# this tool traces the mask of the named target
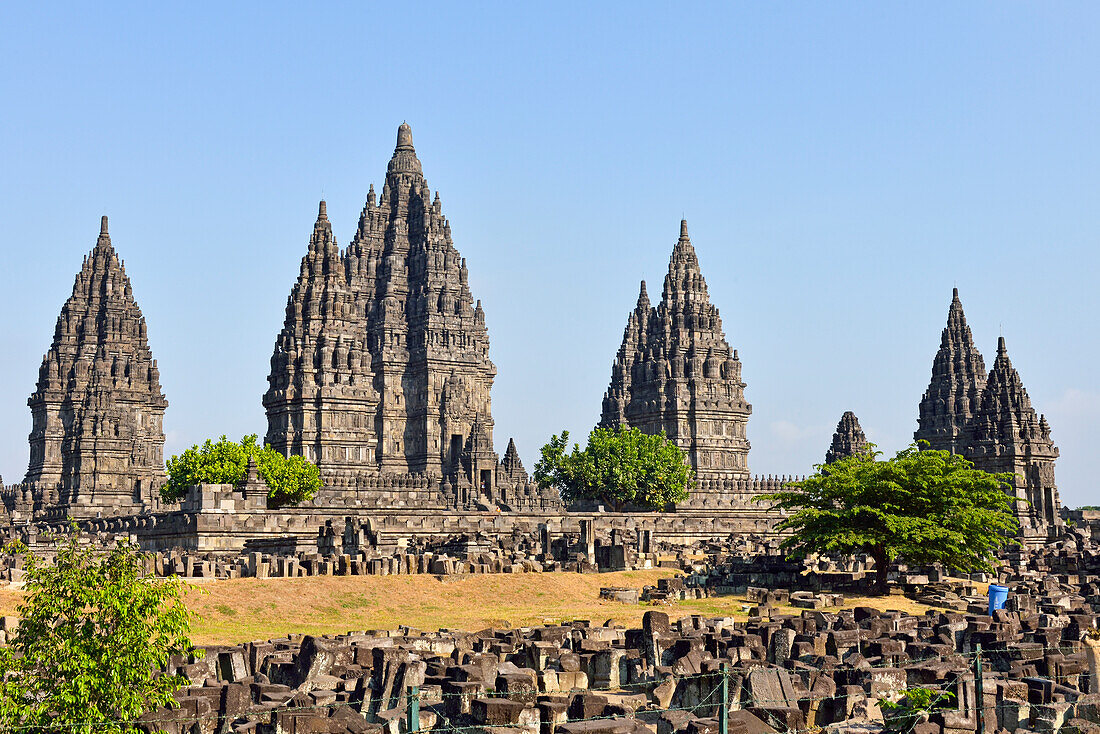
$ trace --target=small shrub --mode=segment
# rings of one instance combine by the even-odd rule
[[[937,708],[945,708],[955,697],[952,692],[917,687],[907,689],[901,699],[896,702],[880,698],[879,703],[884,715],[884,730],[890,732],[909,732],[924,717]]]
[[[189,635],[191,613],[182,602],[180,578],[158,579],[148,575],[138,549],[126,541],[105,552],[82,544],[74,527],[71,537],[59,543],[57,555],[51,564],[15,543],[7,550],[26,553],[26,595],[17,608],[21,620],[9,647],[0,647],[0,731],[52,731],[76,734],[131,732],[135,719],[156,707],[176,705],[172,694],[189,682],[184,676],[161,673],[171,656],[193,652],[201,658],[202,650],[193,651]]]
[[[202,445],[194,445],[178,456],[173,456],[165,463],[169,480],[161,489],[161,497],[168,502],[179,501],[186,494],[188,487],[199,484],[225,484],[240,485],[246,480],[249,460],[255,458],[258,476],[268,487],[268,496],[274,506],[294,504],[311,499],[320,487],[320,475],[318,467],[300,456],[284,456],[270,446],[259,447],[257,434],[242,437],[241,443],[229,441],[224,434],[216,443],[209,439]]]

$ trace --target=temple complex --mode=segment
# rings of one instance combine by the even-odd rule
[[[826,454],[824,464],[831,464],[845,458],[867,451],[868,447],[868,440],[862,429],[856,416],[852,411],[846,411],[839,421],[829,449]]]
[[[37,506],[76,518],[136,513],[160,506],[157,492],[164,479],[164,436],[162,424],[167,402],[161,390],[157,365],[148,346],[145,320],[133,296],[130,280],[112,245],[105,215],[96,244],[76,276],[72,294],[61,309],[49,351],[44,355],[36,388],[27,401],[32,413],[29,466],[24,483],[32,492]]]
[[[953,292],[948,318],[933,365],[931,382],[919,406],[919,426],[914,435],[915,440],[928,442],[931,449],[944,450],[963,455],[979,469],[992,472],[1013,472],[1016,476],[1013,494],[1016,514],[1021,526],[1021,537],[1032,542],[1040,542],[1051,536],[1061,524],[1059,499],[1054,477],[1054,462],[1059,454],[1050,437],[1050,427],[1044,416],[1037,415],[1019,376],[1009,360],[1004,338],[999,338],[996,358],[992,370],[986,375],[983,357],[975,347],[956,288]]]
[[[746,428],[752,405],[746,402],[737,351],[730,348],[725,338],[718,309],[710,303],[705,280],[688,233],[686,221],[681,221],[680,235],[671,256],[659,306],[651,307],[643,279],[636,308],[629,316],[622,343],[612,367],[611,383],[604,397],[600,426],[631,426],[651,435],[662,432],[685,452],[699,479],[743,480],[749,478]]]
[[[0,525],[62,529],[68,517],[86,519],[93,530],[134,533],[148,549],[184,548],[217,553],[311,547],[356,547],[455,542],[476,550],[491,537],[538,538],[540,547],[594,559],[603,541],[653,549],[653,538],[684,545],[744,535],[772,536],[778,514],[754,498],[780,489],[794,477],[749,475],[747,425],[753,407],[746,401],[739,355],[726,340],[719,311],[712,303],[685,220],[671,255],[658,305],[651,305],[644,280],[627,322],[602,405],[600,424],[665,434],[684,451],[697,476],[688,498],[669,512],[610,513],[597,503],[564,506],[556,489],[533,483],[512,440],[501,458],[495,451],[491,391],[495,375],[484,311],[471,292],[466,264],[455,246],[439,195],[428,188],[408,125],[402,123],[379,196],[371,186],[350,244],[339,248],[325,201],[321,201],[273,350],[266,394],[267,443],[287,455],[300,455],[320,466],[323,485],[311,501],[290,507],[268,507],[266,487],[252,471],[243,486],[200,485],[178,504],[162,504],[165,399],[147,340],[146,325],[103,219],[100,236],[63,308],[29,403],[33,417],[29,467],[24,484],[0,487]],[[1001,340],[993,367],[987,375],[955,290],[915,437],[965,456],[984,470],[1015,473],[1014,495],[1023,538],[1035,545],[1058,532],[1061,521],[1053,466],[1058,455],[1045,418],[1037,415]],[[864,450],[868,441],[853,412],[846,412],[837,427],[825,464]]]

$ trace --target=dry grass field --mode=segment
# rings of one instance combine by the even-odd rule
[[[449,578],[444,581],[429,575],[399,576],[323,577],[292,579],[243,579],[209,582],[194,586],[187,594],[187,604],[198,614],[191,637],[199,644],[229,644],[276,637],[292,632],[313,634],[342,633],[351,630],[392,629],[404,625],[423,630],[446,628],[472,630],[504,625],[519,626],[585,618],[599,625],[610,619],[619,624],[638,625],[649,605],[632,606],[598,599],[600,586],[643,587],[675,574],[669,569],[591,574],[554,573],[481,575]],[[745,598],[730,596],[680,602],[662,608],[675,618],[692,614],[711,616],[744,616]],[[846,598],[845,608],[862,605],[922,614],[930,608],[899,596]],[[13,614],[23,592],[0,587],[0,614]],[[783,609],[796,614],[801,610]]]

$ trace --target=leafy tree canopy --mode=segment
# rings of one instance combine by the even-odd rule
[[[582,451],[577,443],[567,455],[568,432],[553,436],[541,451],[541,457],[535,468],[534,477],[542,488],[556,486],[567,503],[583,500],[598,500],[607,502],[618,512],[628,504],[661,511],[670,504],[686,500],[694,475],[684,453],[662,433],[658,435],[645,434],[636,428],[595,428],[589,435],[587,447]]]
[[[962,456],[945,451],[919,449],[914,444],[886,461],[873,449],[818,468],[817,473],[778,492],[759,497],[757,501],[772,502],[773,508],[792,513],[779,524],[779,529],[793,532],[781,545],[795,558],[814,552],[869,553],[875,560],[879,590],[885,590],[888,564],[900,556],[917,565],[938,562],[963,572],[991,570],[990,562],[998,549],[1011,542],[1019,527],[1006,489],[1013,483],[1013,473],[992,474],[977,469]]]
[[[173,705],[172,693],[188,683],[186,677],[160,673],[172,654],[185,654],[193,648],[188,636],[191,614],[182,602],[179,578],[157,579],[146,574],[138,550],[128,542],[120,543],[107,553],[81,544],[75,530],[68,540],[61,543],[53,565],[27,552],[25,597],[17,608],[21,621],[8,647],[0,648],[0,730],[64,731],[75,734],[133,732],[133,722],[141,715],[160,706]],[[25,546],[8,549],[25,552]]]
[[[172,456],[166,463],[168,482],[160,489],[163,500],[174,502],[185,496],[189,486],[203,483],[239,485],[246,480],[250,457],[256,459],[258,475],[268,487],[268,497],[277,505],[295,504],[312,498],[321,485],[319,468],[300,456],[284,456],[270,446],[259,447],[257,434],[242,437],[241,443],[230,442],[223,434],[216,443],[209,439],[202,445],[194,445],[179,456]]]

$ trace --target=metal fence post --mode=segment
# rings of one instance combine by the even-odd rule
[[[729,690],[728,665],[725,661],[720,664],[721,686],[721,697],[719,709],[719,734],[729,734],[728,730],[729,704]]]
[[[981,653],[982,649],[980,644],[976,644],[975,667],[975,688],[976,710],[976,730],[977,734],[983,734],[985,728],[984,703],[984,692]]]
[[[419,715],[419,686],[407,686],[407,732],[411,734],[419,731],[420,716]]]

